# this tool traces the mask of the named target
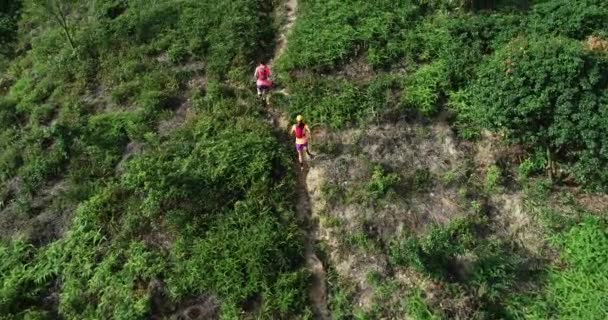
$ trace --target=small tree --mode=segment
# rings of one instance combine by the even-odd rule
[[[70,10],[70,5],[73,5],[73,0],[32,0],[32,4],[34,8],[38,10],[42,15],[52,19],[61,27],[72,49],[75,49],[75,43],[68,23],[68,19]]]
[[[608,65],[608,58],[604,55],[587,50],[578,41],[562,38],[540,38],[530,39],[520,38],[513,41],[495,54],[488,62],[481,66],[477,79],[470,89],[472,100],[470,112],[478,116],[482,126],[497,131],[502,131],[509,140],[546,153],[550,176],[555,172],[554,161],[556,157],[568,164],[572,164],[581,182],[608,184],[608,174],[601,169],[608,163]]]

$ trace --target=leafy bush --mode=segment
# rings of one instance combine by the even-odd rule
[[[399,84],[397,75],[383,74],[375,77],[368,82],[359,82],[347,80],[342,77],[325,77],[321,78],[313,75],[307,75],[297,79],[290,79],[287,84],[293,92],[287,100],[290,115],[293,119],[298,114],[303,114],[312,124],[324,124],[335,129],[348,128],[367,120],[380,118],[383,114],[390,110],[392,106],[396,106],[396,98],[393,92],[398,90]]]
[[[533,150],[543,152],[545,148],[573,166],[573,171],[579,180],[589,186],[599,186],[608,184],[608,176],[597,170],[608,162],[608,141],[602,133],[608,131],[608,117],[594,115],[603,115],[606,110],[602,107],[608,100],[608,91],[605,86],[608,81],[608,59],[583,49],[580,43],[563,38],[533,39],[519,38],[498,52],[480,68],[479,78],[471,88],[472,100],[469,110],[460,110],[480,116],[481,126],[503,132],[512,142],[521,143]]]
[[[432,174],[428,168],[424,168],[420,169],[415,169],[412,182],[412,188],[418,192],[424,192],[428,190],[434,183]]]
[[[426,320],[438,320],[442,318],[439,315],[431,309],[430,309],[425,300],[422,291],[418,289],[409,295],[406,300],[406,308],[408,316],[413,319]]]
[[[169,49],[168,54],[170,60],[174,63],[178,63],[182,62],[187,58],[188,54],[187,50],[184,45],[180,43],[176,43]]]
[[[440,59],[431,64],[423,66],[413,74],[405,79],[404,92],[400,99],[406,106],[415,108],[425,115],[434,115],[438,110],[438,104],[441,92],[446,85],[447,79],[447,75],[444,64]]]
[[[493,191],[500,185],[502,177],[502,175],[501,171],[499,167],[495,165],[491,165],[486,172],[485,180],[484,182],[484,186],[487,191]]]
[[[604,32],[608,31],[608,2],[601,0],[581,0],[573,2],[566,0],[553,0],[549,1],[542,1],[532,7],[532,11],[530,15],[528,24],[533,31],[539,33],[551,34],[565,36],[581,40],[592,34],[603,31]]]
[[[365,116],[364,110],[362,108],[362,96],[361,89],[351,82],[341,79],[329,79],[319,80],[312,78],[307,78],[294,83],[291,89],[295,93],[291,96],[290,103],[290,113],[292,120],[298,114],[304,114],[310,123],[324,123],[333,128],[339,128],[346,127]]]
[[[383,196],[399,182],[399,176],[394,173],[388,173],[380,166],[376,166],[373,171],[371,179],[367,184],[367,191],[370,193],[371,197],[377,199]]]
[[[529,157],[524,160],[520,165],[518,169],[519,177],[524,178],[528,177],[532,174],[541,172],[546,168],[547,162],[546,164],[547,158],[541,153],[538,152],[533,154]]]
[[[438,277],[448,277],[447,269],[449,264],[452,262],[456,255],[463,254],[467,248],[472,246],[474,239],[472,232],[473,225],[470,221],[463,219],[452,223],[448,228],[434,227],[422,240],[415,237],[406,237],[393,244],[391,248],[391,259],[392,263],[399,265],[409,264],[419,269]]]
[[[521,29],[519,25],[522,18],[519,14],[496,14],[484,13],[475,15],[460,13],[455,13],[448,15],[431,15],[408,31],[408,35],[404,41],[406,55],[416,62],[438,64],[444,75],[443,83],[448,86],[438,89],[449,89],[454,90],[465,85],[474,79],[476,70],[479,64],[486,56],[510,41]]]

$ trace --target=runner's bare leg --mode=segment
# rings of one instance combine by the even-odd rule
[[[299,163],[301,167],[302,165],[303,167],[303,150],[298,150]]]

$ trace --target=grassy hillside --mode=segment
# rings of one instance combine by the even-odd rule
[[[600,243],[607,235],[605,194],[584,195],[583,191],[605,191],[606,141],[608,96],[608,52],[606,48],[608,5],[603,1],[414,1],[300,1],[299,17],[284,55],[278,63],[291,94],[288,106],[290,114],[305,113],[317,127],[316,145],[322,154],[309,173],[308,184],[321,230],[318,240],[330,273],[330,306],[334,318],[495,319],[545,319],[549,318],[602,319],[608,314],[605,288],[607,272],[602,266],[607,257]],[[595,271],[589,276],[592,281],[574,281],[592,264]]]
[[[361,1],[357,0],[300,0],[283,55],[273,57],[285,19],[285,0],[101,0],[79,1],[36,0],[0,1],[0,319],[314,319],[310,290],[316,280],[304,261],[307,239],[312,237],[327,274],[327,303],[331,319],[605,319],[608,314],[608,195],[608,137],[608,2],[601,0],[476,1],[456,0]],[[312,149],[318,155],[304,174],[295,173],[293,147],[283,131],[269,121],[269,111],[304,116],[313,130]],[[273,58],[277,85],[289,94],[274,94],[272,110],[264,109],[256,99],[251,76],[259,58]],[[295,218],[300,192],[309,200],[313,226]]]
[[[15,22],[20,28],[12,41],[15,51],[4,56],[10,60],[2,74],[4,89],[1,102],[0,219],[2,225],[0,315],[9,318],[129,319],[172,316],[184,312],[200,312],[232,318],[249,312],[272,317],[307,314],[307,273],[302,266],[300,233],[295,223],[292,199],[294,184],[288,152],[261,118],[251,92],[241,89],[249,85],[250,70],[266,45],[272,47],[275,32],[272,1],[111,1],[63,2],[25,1]],[[74,48],[51,12],[65,15]]]

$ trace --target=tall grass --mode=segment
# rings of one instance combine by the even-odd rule
[[[586,217],[584,220],[564,232],[554,236],[553,243],[561,249],[561,263],[550,268],[547,276],[545,287],[539,294],[529,297],[518,297],[510,312],[518,318],[533,319],[561,318],[566,319],[604,319],[608,313],[608,294],[607,290],[608,280],[608,271],[607,267],[608,257],[608,229],[605,222],[595,217]]]

